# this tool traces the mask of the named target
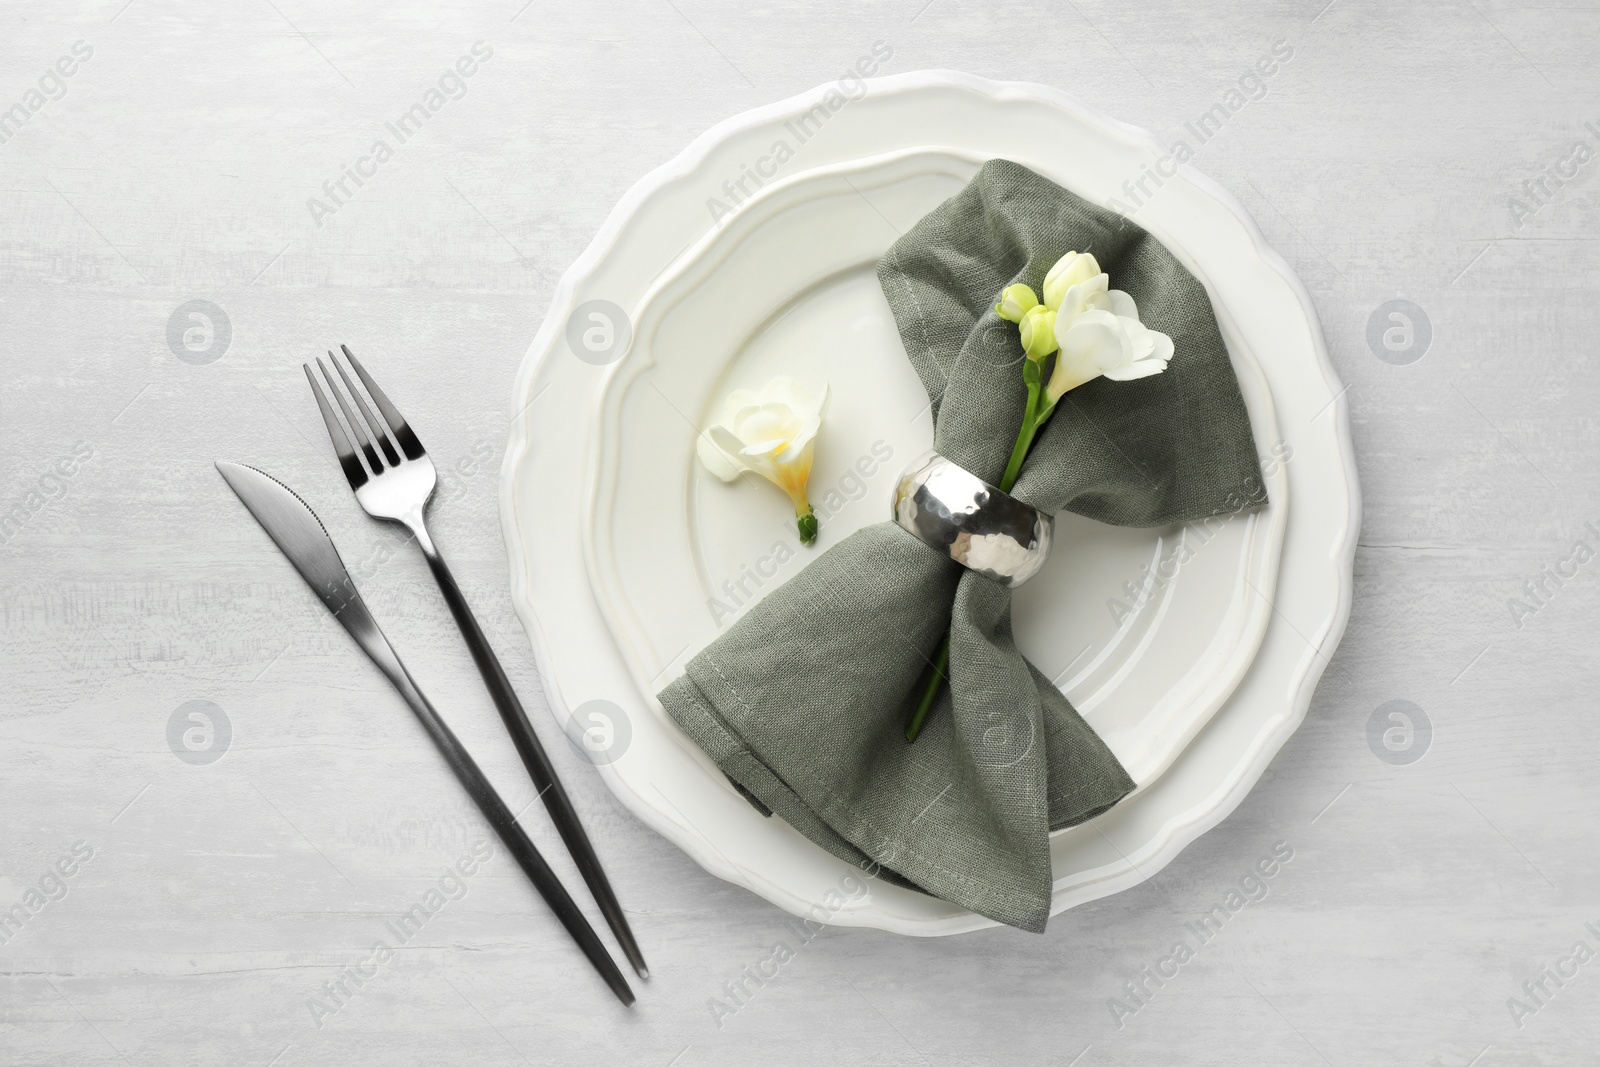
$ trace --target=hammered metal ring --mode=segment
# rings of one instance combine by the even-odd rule
[[[914,462],[899,478],[894,494],[893,517],[898,524],[936,550],[964,566],[1009,587],[1018,586],[1039,572],[1047,559],[1053,535],[1053,518],[1013,497],[937,453],[931,451]]]

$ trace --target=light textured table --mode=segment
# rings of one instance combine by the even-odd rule
[[[16,104],[0,152],[0,909],[23,906],[22,930],[0,929],[0,1063],[19,1064],[1070,1064],[1569,1064],[1592,1061],[1600,1038],[1600,788],[1596,782],[1600,516],[1595,338],[1600,334],[1600,101],[1594,75],[1600,8],[1478,0],[1016,5],[968,0],[738,6],[688,0],[440,4],[29,2],[0,9],[0,109]],[[782,912],[712,877],[632,818],[553,728],[509,597],[495,491],[513,375],[559,278],[627,187],[717,120],[836,78],[879,40],[893,49],[885,73],[937,66],[1048,83],[1195,151],[1193,163],[1239,196],[1312,291],[1351,404],[1365,510],[1352,621],[1303,726],[1239,810],[1143,886],[1056,917],[1043,937],[1002,930],[933,941],[830,928],[805,941]],[[418,554],[360,514],[332,463],[298,364],[340,340],[370,355],[437,457],[459,464],[435,529],[574,793],[654,965],[636,1010],[622,1011],[594,980],[502,849],[388,962],[362,965],[387,923],[426,894],[486,829],[396,698],[265,543],[210,465],[214,457],[253,461],[292,480],[322,512],[407,661],[516,808],[532,791]],[[429,121],[334,203],[324,191],[478,42],[480,63]],[[1174,975],[1171,947],[1276,845],[1294,857]],[[1410,700],[1432,725],[1395,764],[1368,735],[1376,708]],[[1202,144],[1186,125],[1229,95],[1279,41],[1291,56]],[[207,700],[217,762],[186,763],[168,736]],[[193,334],[170,345],[169,320],[191,299],[218,305],[232,336]],[[1432,329],[1427,351],[1384,311],[1372,346],[1368,320],[1391,299],[1411,300]],[[781,941],[793,952],[773,978],[749,980]],[[555,844],[540,812],[529,831]]]

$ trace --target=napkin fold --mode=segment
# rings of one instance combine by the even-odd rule
[[[835,855],[889,881],[916,888],[1006,924],[1037,932],[1045,928],[1052,894],[1049,831],[1082,822],[1110,808],[1135,786],[1122,765],[1054,684],[1019,653],[1012,635],[1010,590],[955,563],[890,521],[852,533],[762,600],[687,665],[686,672],[658,695],[667,712],[749,799]],[[992,484],[1000,481],[1026,405],[1017,328],[993,312],[998,293],[1014,281],[1040,289],[1047,269],[1068,250],[1092,252],[1117,287],[1133,296],[1145,325],[1172,336],[1176,353],[1165,373],[1129,382],[1095,380],[1067,394],[1033,447],[1012,495],[1048,512],[1065,510],[1119,526],[1162,526],[1245,510],[1267,502],[1247,413],[1205,289],[1162,244],[1129,220],[1081,199],[1015,162],[991,160],[969,184],[892,245],[877,272],[905,348],[932,401],[936,451]],[[948,680],[916,744],[906,742],[904,727],[946,630],[952,635]],[[1082,603],[1061,610],[1103,611],[1103,605]]]

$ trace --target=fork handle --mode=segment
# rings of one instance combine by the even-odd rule
[[[461,742],[416,685],[357,592],[336,613],[336,617],[407,702],[449,766],[557,917],[623,1005],[634,1004],[634,993],[588,921]]]
[[[420,521],[415,526],[418,542],[504,723],[529,774],[578,869],[633,968],[642,977],[648,977],[648,967],[622,909],[587,834],[503,668],[442,556]]]
[[[410,705],[464,787],[558,918],[623,1005],[633,1005],[635,997],[619,969],[559,880],[470,755],[401,666],[390,679]]]

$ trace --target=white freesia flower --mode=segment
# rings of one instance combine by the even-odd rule
[[[1124,291],[1109,289],[1109,278],[1092,254],[1072,251],[1061,257],[1046,274],[1043,306],[1054,311],[1054,339],[1059,349],[1054,370],[1044,392],[1052,406],[1067,391],[1101,376],[1117,380],[1130,380],[1162,372],[1174,353],[1173,341],[1165,334],[1148,329],[1140,322],[1135,301]]]
[[[1044,289],[1044,305],[1057,312],[1057,321],[1068,320],[1089,310],[1105,310],[1121,316],[1137,318],[1137,311],[1132,299],[1127,293],[1109,288],[1109,276],[1101,270],[1094,256],[1087,253],[1067,252],[1047,273]]]
[[[758,389],[735,389],[724,401],[714,423],[697,437],[697,455],[703,465],[719,478],[730,483],[744,473],[758,474],[783,490],[794,503],[802,542],[809,544],[816,540],[817,520],[807,497],[807,485],[812,468],[814,443],[827,400],[827,387],[815,391],[790,377],[781,375]]]
[[[1071,319],[1088,311],[1095,310],[1109,311],[1120,316],[1138,318],[1137,308],[1131,296],[1122,291],[1109,289],[1109,276],[1104,272],[1070,286],[1062,295],[1057,314],[1058,321],[1062,318]]]
[[[1052,310],[1059,310],[1068,289],[1103,273],[1096,259],[1092,254],[1069,251],[1056,262],[1047,273],[1043,286],[1044,304]]]
[[[1134,314],[1125,315],[1093,307],[1072,317],[1058,312],[1056,327],[1059,350],[1055,367],[1045,391],[1052,405],[1066,392],[1098,377],[1127,381],[1163,372],[1174,353],[1173,341],[1166,334],[1146,328]]]

